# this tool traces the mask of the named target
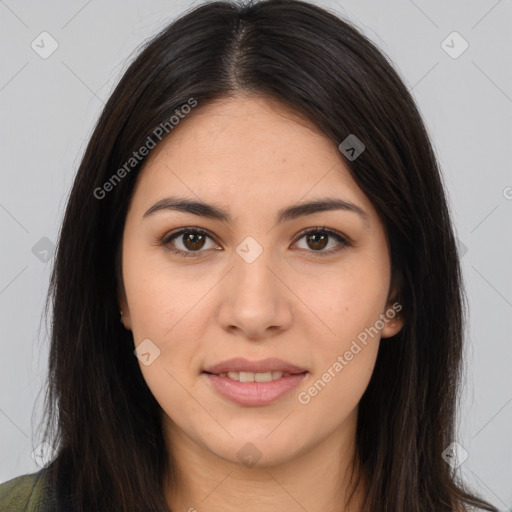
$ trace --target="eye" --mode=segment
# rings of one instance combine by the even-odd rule
[[[190,227],[181,229],[165,236],[159,243],[164,246],[169,251],[184,257],[197,257],[199,252],[204,252],[208,249],[218,249],[211,236],[205,230],[197,228]],[[311,254],[307,256],[326,256],[337,252],[352,245],[349,241],[338,232],[322,227],[316,227],[303,231],[300,235],[298,241],[305,239],[307,247],[304,249]],[[329,239],[333,239],[338,243],[334,247],[324,250],[329,244]],[[213,246],[207,247],[207,241],[210,240]]]
[[[309,229],[301,233],[299,240],[305,239],[306,245],[306,249],[313,249],[310,253],[312,252],[311,256],[326,256],[337,252],[352,245],[349,241],[338,232],[322,227],[317,227],[315,228]],[[329,239],[333,239],[338,242],[335,246],[328,249],[329,250],[324,250],[329,244]]]
[[[170,251],[185,257],[195,257],[195,253],[205,251],[201,251],[205,246],[207,239],[213,242],[213,240],[206,231],[196,228],[185,228],[164,237],[161,242]],[[205,247],[207,249],[213,247]]]

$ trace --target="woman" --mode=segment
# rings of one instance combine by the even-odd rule
[[[469,506],[498,510],[464,488],[445,454],[454,441],[454,423],[462,354],[463,292],[455,240],[438,166],[422,120],[407,89],[382,53],[351,24],[316,6],[295,0],[274,0],[246,5],[218,2],[199,6],[173,23],[149,42],[121,79],[99,119],[75,179],[61,231],[50,290],[53,318],[49,371],[46,434],[57,455],[48,467],[0,486],[7,510],[106,511],[232,510],[382,512],[466,511]]]

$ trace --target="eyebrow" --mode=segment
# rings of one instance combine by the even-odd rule
[[[349,201],[337,198],[331,198],[327,197],[314,200],[309,202],[299,203],[279,210],[276,217],[277,223],[282,223],[296,219],[300,217],[326,211],[339,210],[355,213],[368,225],[368,214],[359,206]],[[221,208],[213,205],[198,201],[193,201],[185,198],[177,197],[168,197],[160,200],[152,206],[144,213],[143,218],[149,217],[159,211],[172,210],[184,212],[225,222],[229,224],[231,220],[229,213]]]

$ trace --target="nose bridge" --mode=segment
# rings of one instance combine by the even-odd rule
[[[273,257],[275,253],[271,248],[263,246],[263,236],[260,243],[255,237],[247,236],[236,248],[232,271],[222,301],[219,320],[226,329],[236,327],[245,332],[248,337],[261,337],[269,327],[282,328],[289,323],[291,316],[285,295],[286,289],[275,275],[279,266]]]
[[[265,241],[261,236],[259,242],[254,236],[247,236],[236,248],[234,276],[233,276],[237,290],[237,294],[247,295],[256,301],[260,298],[270,299],[275,291],[272,281],[276,279],[269,268],[276,265],[272,262],[273,254],[272,248],[268,244],[268,236]]]

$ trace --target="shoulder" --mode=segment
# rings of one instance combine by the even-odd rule
[[[35,473],[27,474],[16,477],[0,485],[0,510],[7,512],[30,512],[34,511],[43,512],[49,510],[48,505],[48,499],[42,476],[44,472],[43,469]]]

